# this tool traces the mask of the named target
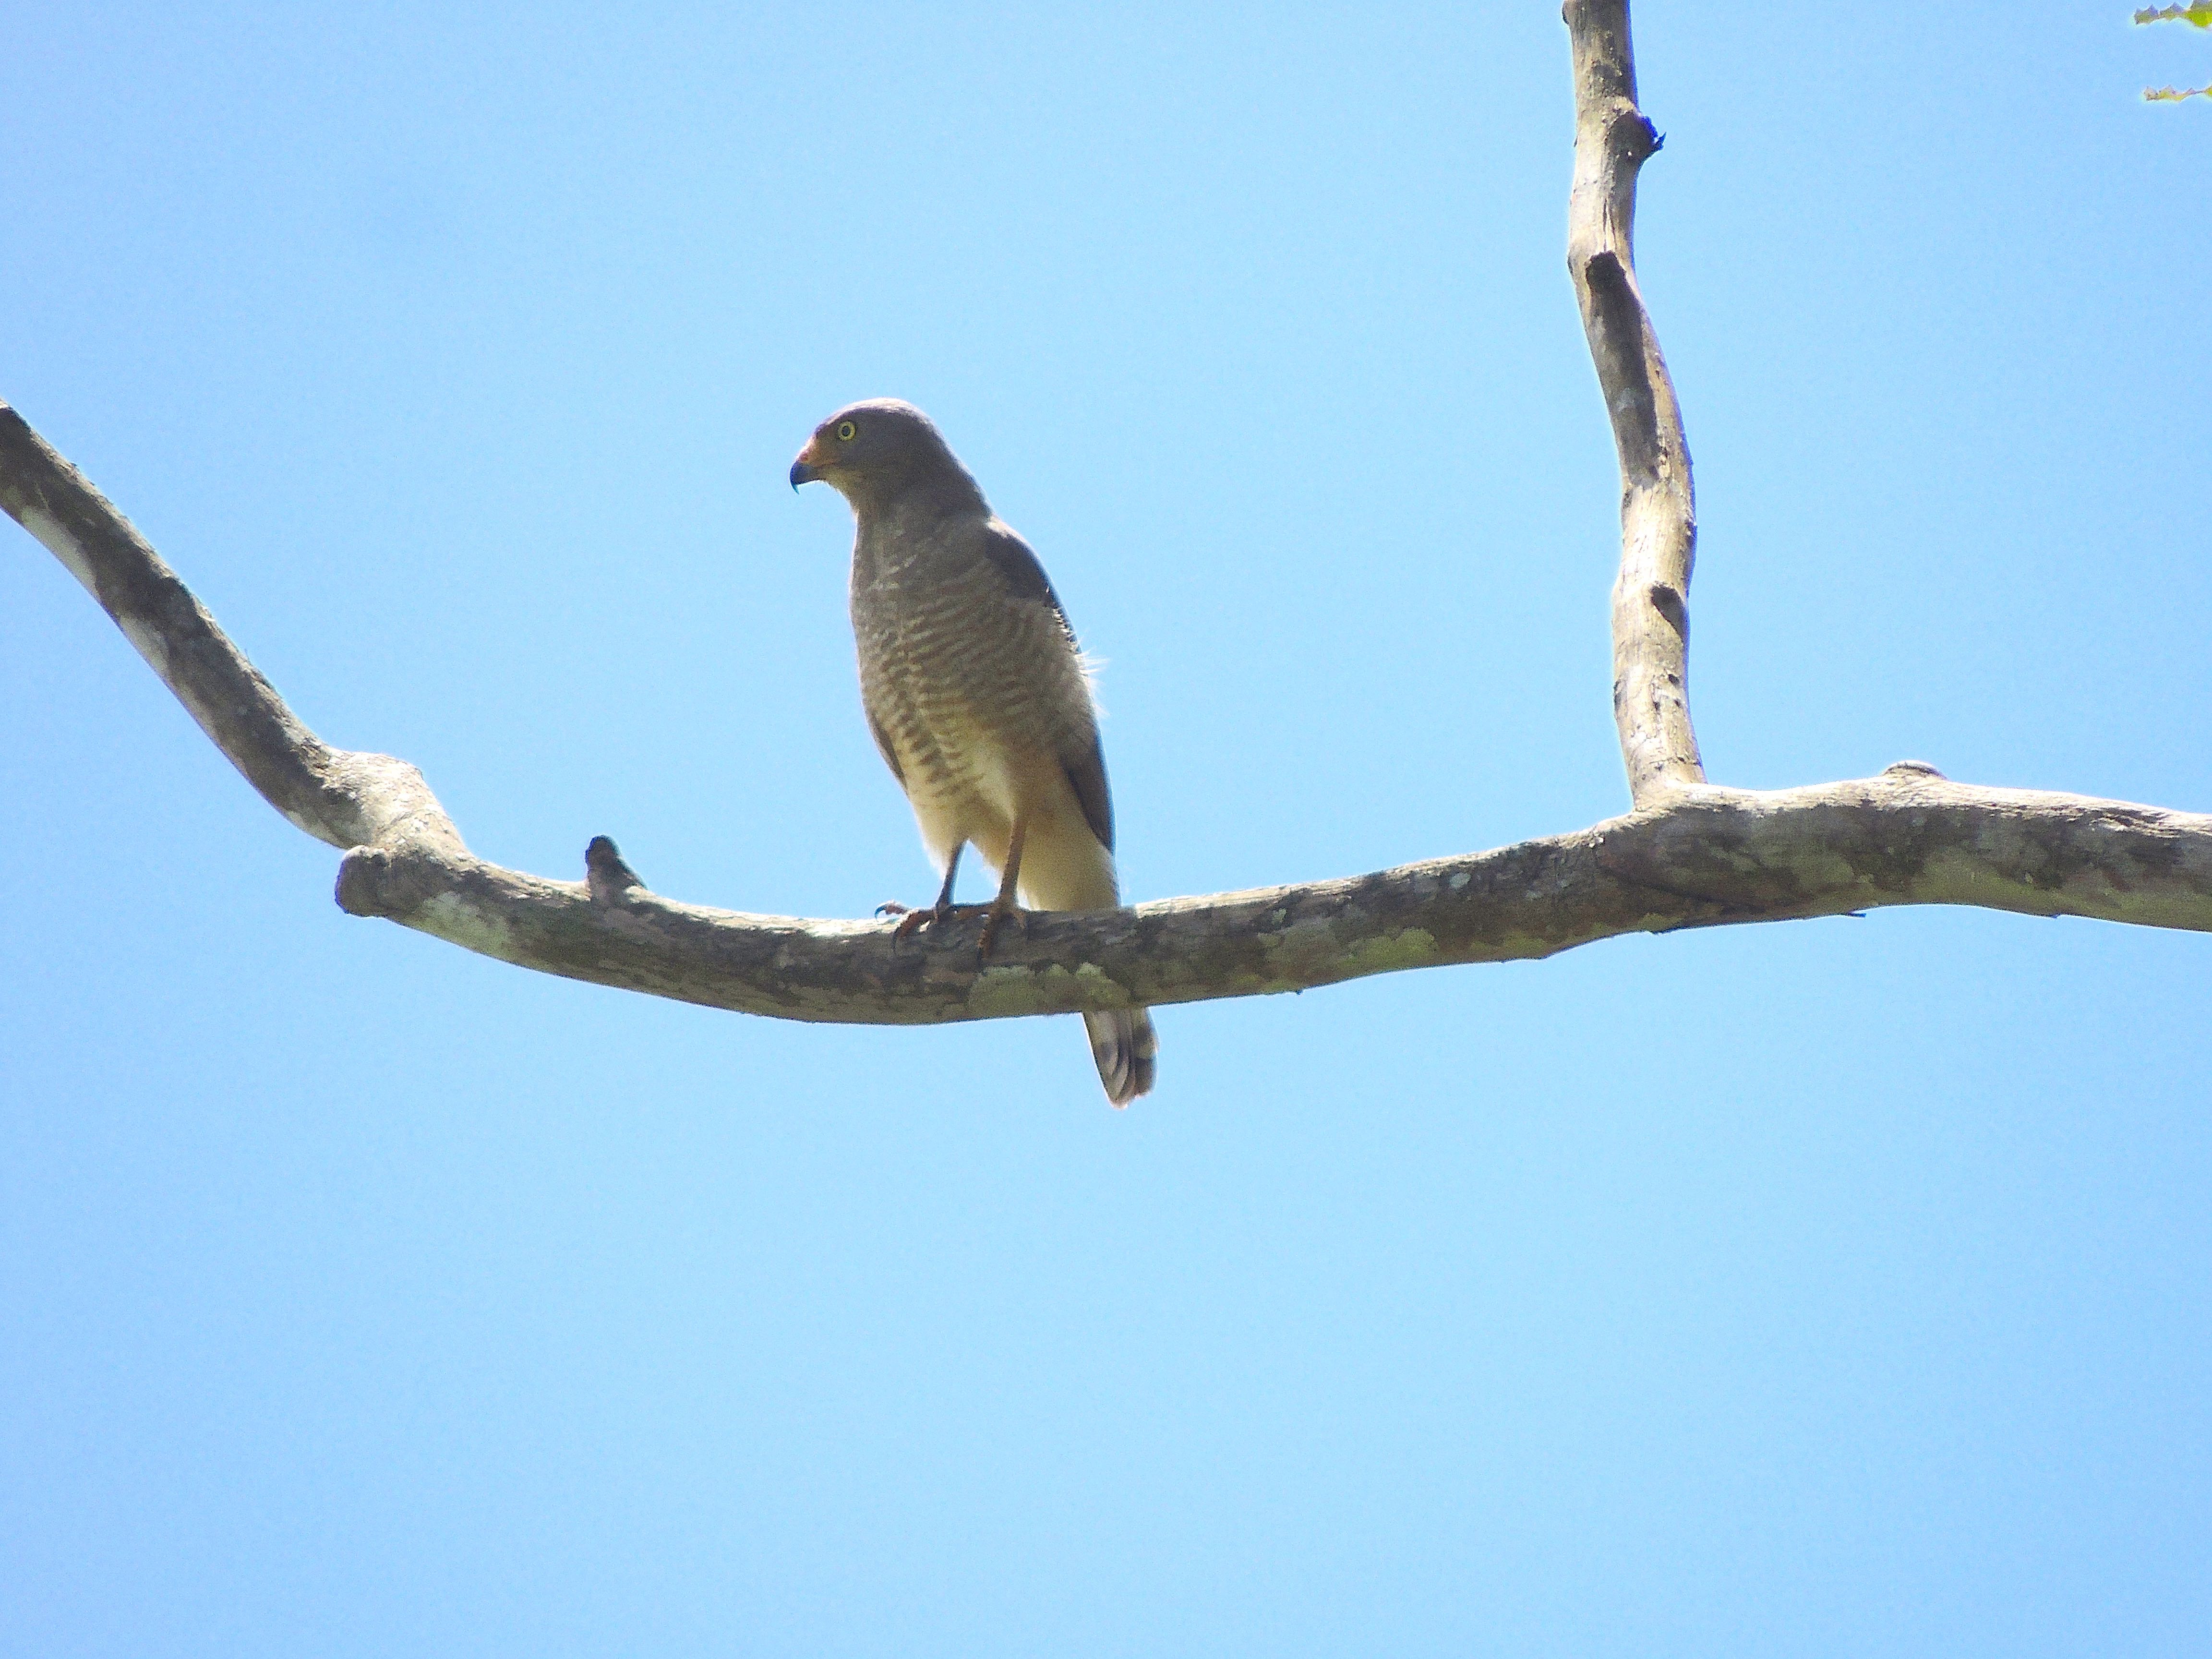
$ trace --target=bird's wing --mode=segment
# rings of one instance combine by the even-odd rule
[[[1094,724],[1088,750],[1073,758],[1064,750],[1060,757],[1067,778],[1080,805],[1088,826],[1101,845],[1110,854],[1115,847],[1110,795],[1103,757],[1103,746]]]
[[[872,735],[880,754],[902,788],[906,786],[904,770],[885,727],[872,708],[866,707],[866,692],[864,686],[864,710]]]
[[[1049,607],[1071,649],[1076,646],[1075,636],[1042,566],[1024,540],[1004,522],[993,517],[982,526],[982,550],[1000,577],[1012,598],[1041,602]]]
[[[1045,605],[1062,640],[1081,699],[1084,719],[1071,725],[1056,753],[1091,832],[1109,853],[1114,846],[1112,810],[1100,736],[1081,670],[1079,644],[1042,564],[1023,538],[994,517],[984,527],[983,550],[1012,597]]]

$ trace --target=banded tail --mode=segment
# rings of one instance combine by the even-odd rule
[[[1110,1103],[1119,1109],[1152,1090],[1155,1079],[1157,1043],[1154,1028],[1146,1009],[1087,1012],[1083,1015],[1099,1077]]]

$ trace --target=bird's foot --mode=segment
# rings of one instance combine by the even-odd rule
[[[877,914],[884,917],[897,916],[899,920],[892,936],[895,945],[924,929],[933,929],[944,923],[987,913],[994,907],[988,904],[958,905],[942,903],[917,908],[893,901],[878,905]]]
[[[1026,933],[1028,913],[1010,901],[1001,899],[980,908],[986,913],[978,946],[978,963],[989,959],[1000,928],[1006,921],[1012,921],[1018,931]]]
[[[916,908],[895,901],[887,901],[878,907],[877,913],[879,916],[900,918],[892,935],[894,947],[923,928],[933,926],[947,918],[952,908],[943,904]]]

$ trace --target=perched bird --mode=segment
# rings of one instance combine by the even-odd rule
[[[996,930],[1020,900],[1036,910],[1093,910],[1118,905],[1111,804],[1095,709],[1076,639],[1045,573],[1027,544],[994,514],[981,489],[925,413],[904,402],[881,398],[848,404],[817,426],[789,471],[792,485],[825,481],[845,496],[857,520],[849,592],[864,708],[878,747],[908,797],[927,850],[944,878],[935,906],[903,915],[900,936],[953,916],[953,883],[963,849],[970,843],[1002,874],[999,894],[987,913],[980,949],[988,957]],[[1157,1043],[1148,1012],[1138,1008],[1084,1014],[1097,1070],[1110,1102],[1122,1107],[1152,1087]]]

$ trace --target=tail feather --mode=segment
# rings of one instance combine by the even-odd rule
[[[1045,911],[1100,911],[1117,907],[1119,900],[1113,857],[1085,817],[1067,777],[1060,777],[1060,806],[1027,823],[1020,868],[1020,895],[1025,905]],[[1148,1012],[1140,1008],[1085,1012],[1084,1018],[1098,1073],[1109,1100],[1118,1108],[1148,1092],[1154,1085],[1156,1040]],[[1102,801],[1105,787],[1102,771],[1097,784]]]
[[[1155,1079],[1157,1041],[1148,1010],[1137,1009],[1087,1012],[1083,1015],[1100,1079],[1111,1104],[1119,1109],[1152,1091]]]

